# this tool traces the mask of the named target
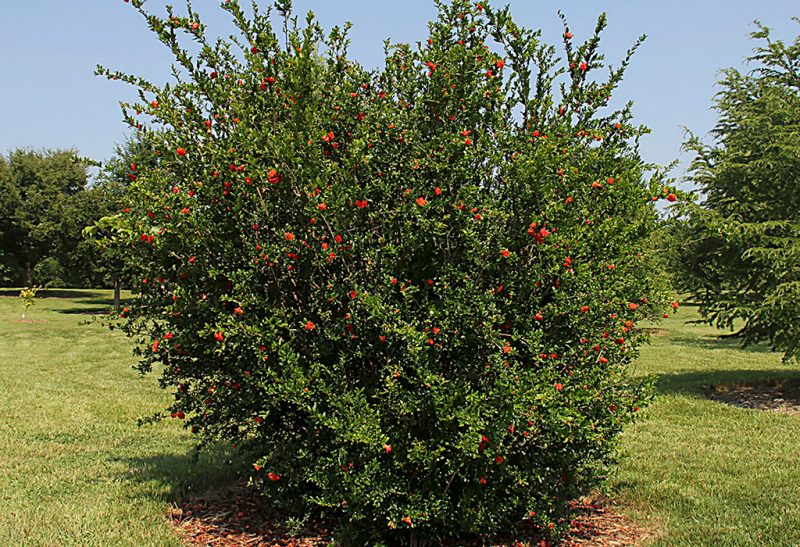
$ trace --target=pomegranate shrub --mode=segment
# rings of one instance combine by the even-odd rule
[[[416,46],[387,44],[385,68],[369,72],[347,57],[346,28],[324,33],[311,17],[298,25],[285,2],[264,13],[245,11],[236,0],[222,3],[239,31],[231,40],[211,40],[197,14],[156,16],[131,0],[176,59],[175,83],[159,87],[137,77],[100,68],[98,73],[139,87],[141,103],[125,105],[125,117],[155,154],[147,168],[131,165],[130,205],[113,219],[129,265],[138,272],[133,303],[121,314],[120,327],[137,340],[142,372],[163,362],[162,384],[175,390],[171,412],[204,441],[223,440],[252,455],[253,481],[278,507],[331,520],[338,540],[348,544],[414,542],[532,527],[558,531],[566,501],[600,481],[614,454],[614,439],[647,398],[647,386],[629,376],[628,367],[644,337],[638,321],[663,313],[667,295],[647,242],[657,220],[652,196],[663,194],[659,177],[648,179],[635,142],[646,130],[631,124],[630,107],[615,111],[607,105],[629,59],[599,80],[592,77],[603,65],[597,46],[604,18],[588,41],[579,44],[564,25],[565,62],[533,32],[515,25],[507,11],[459,0],[441,5],[428,37]],[[270,22],[284,20],[277,33]]]

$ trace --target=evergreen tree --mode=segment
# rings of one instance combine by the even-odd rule
[[[685,146],[696,154],[690,169],[691,179],[701,190],[701,203],[688,205],[688,228],[682,248],[681,284],[699,303],[704,319],[720,327],[735,329],[745,345],[766,340],[788,360],[800,357],[800,36],[790,43],[772,39],[768,28],[757,22],[758,28],[751,36],[762,43],[748,60],[756,66],[748,74],[732,68],[724,71],[715,105],[720,117],[713,131],[713,143],[706,145],[693,136]]]

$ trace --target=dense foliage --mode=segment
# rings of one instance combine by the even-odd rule
[[[789,359],[800,356],[800,37],[790,44],[770,38],[769,29],[761,26],[751,36],[762,41],[750,60],[756,67],[746,75],[735,69],[726,69],[716,101],[719,118],[713,133],[713,142],[707,145],[694,137],[686,146],[697,155],[691,167],[691,179],[702,192],[702,203],[687,207],[689,225],[681,229],[685,237],[680,259],[683,286],[701,305],[701,312],[708,321],[722,327],[735,328],[745,344],[767,341]]]
[[[13,151],[6,157],[0,156],[0,285],[23,285],[95,287],[102,285],[103,277],[99,274],[104,258],[82,235],[83,228],[114,211],[121,194],[114,198],[103,184],[88,188],[87,164],[72,151],[38,151],[21,149]]]
[[[139,273],[136,300],[122,312],[121,328],[137,340],[142,372],[164,363],[162,385],[176,389],[171,413],[205,441],[223,439],[253,454],[254,479],[277,504],[333,519],[338,540],[351,544],[431,540],[462,534],[516,530],[526,520],[545,529],[555,527],[568,499],[601,480],[614,452],[614,439],[647,397],[646,385],[631,379],[626,369],[645,336],[638,322],[663,313],[667,300],[661,277],[646,249],[656,220],[653,202],[667,194],[659,179],[648,180],[636,144],[645,129],[631,124],[630,105],[616,111],[607,107],[629,59],[598,81],[592,77],[604,64],[598,48],[604,17],[588,41],[578,44],[565,26],[566,67],[537,33],[516,26],[507,11],[459,0],[441,4],[428,39],[415,46],[387,44],[385,68],[369,73],[347,57],[346,27],[324,34],[311,16],[300,26],[284,1],[274,7],[285,28],[282,37],[273,30],[274,11],[247,13],[236,0],[223,2],[240,34],[230,40],[211,40],[195,11],[161,18],[131,0],[176,59],[175,82],[160,87],[135,76],[100,68],[98,73],[138,86],[142,102],[126,105],[126,118],[156,152],[131,184],[129,208],[104,222],[114,225],[128,264]]]

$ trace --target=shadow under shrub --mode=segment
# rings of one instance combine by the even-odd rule
[[[588,42],[577,44],[565,26],[566,66],[560,68],[553,48],[513,22],[507,11],[457,0],[441,6],[428,40],[415,47],[387,44],[385,68],[370,73],[346,56],[346,27],[324,34],[311,17],[299,26],[281,2],[274,7],[286,23],[286,35],[273,31],[271,13],[248,13],[234,0],[222,4],[240,31],[236,41],[211,41],[197,15],[157,17],[131,1],[176,57],[178,82],[163,87],[101,67],[99,73],[140,87],[142,103],[126,105],[126,119],[158,155],[147,168],[132,167],[131,204],[114,219],[119,240],[140,280],[135,301],[121,313],[121,327],[138,341],[142,372],[162,361],[164,386],[176,389],[170,413],[205,440],[222,439],[253,452],[254,482],[277,506],[331,520],[337,541],[354,544],[436,541],[455,536],[515,530],[526,520],[555,532],[569,500],[599,482],[614,453],[614,438],[648,397],[649,388],[625,372],[645,334],[636,323],[663,313],[667,295],[647,241],[655,226],[654,197],[667,195],[658,176],[648,181],[635,142],[646,130],[631,124],[629,108],[603,113],[629,59],[601,82],[591,77],[603,64],[597,48],[604,17]]]

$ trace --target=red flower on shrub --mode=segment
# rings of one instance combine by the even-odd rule
[[[214,333],[214,339],[219,342],[222,342],[224,339],[224,333],[220,331]]]
[[[309,321],[307,321],[304,327],[307,331],[313,331],[316,325],[313,322]]]
[[[176,150],[176,154],[179,156],[183,157],[186,156],[187,152],[185,148],[177,148]]]
[[[427,202],[424,197],[419,197],[415,200],[417,205],[421,207],[425,206],[427,203]]]

